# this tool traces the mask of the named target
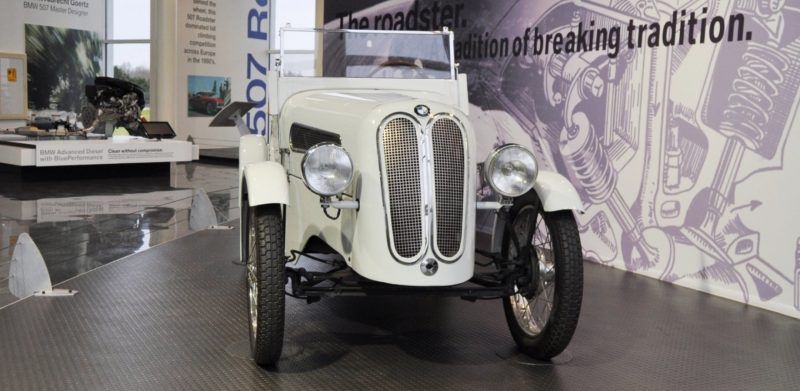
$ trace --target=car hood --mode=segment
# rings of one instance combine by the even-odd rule
[[[302,92],[290,97],[284,106],[281,119],[285,126],[298,123],[320,129],[346,133],[348,129],[357,130],[367,125],[371,128],[376,129],[379,122],[391,114],[401,112],[412,114],[415,106],[421,104],[429,106],[432,113],[443,112],[455,113],[459,111],[454,105],[448,104],[447,99],[444,95],[428,92],[396,90],[319,90]]]

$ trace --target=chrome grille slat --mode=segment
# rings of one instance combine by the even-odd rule
[[[386,175],[390,224],[391,233],[397,255],[404,258],[411,258],[419,254],[423,245],[423,218],[421,210],[422,197],[419,146],[416,127],[410,119],[402,117],[396,117],[385,124],[382,131],[381,138],[383,149],[384,175]]]
[[[431,136],[433,149],[435,204],[435,216],[436,248],[441,256],[449,258],[458,255],[462,245],[464,219],[465,187],[465,168],[464,141],[462,131],[458,124],[453,120],[447,117],[436,120],[431,128]]]

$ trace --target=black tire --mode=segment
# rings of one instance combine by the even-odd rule
[[[247,268],[247,279],[249,302],[249,320],[251,353],[255,362],[262,366],[273,366],[280,358],[283,344],[285,313],[285,297],[284,226],[282,220],[280,207],[275,204],[248,208],[246,221],[248,246],[245,252]]]
[[[216,109],[216,105],[210,102],[206,104],[206,110],[207,114],[212,115],[214,114]]]
[[[81,110],[79,119],[81,122],[84,129],[91,127],[94,123],[97,118],[97,110],[92,104],[88,104],[82,107]]]
[[[568,346],[577,326],[582,302],[583,280],[583,263],[580,239],[575,219],[571,211],[544,212],[535,196],[520,200],[511,210],[509,217],[512,223],[512,229],[525,239],[519,245],[532,244],[529,254],[538,256],[536,265],[545,265],[532,274],[532,280],[523,292],[503,299],[505,314],[512,335],[520,351],[535,359],[548,360],[560,354]],[[516,251],[509,231],[504,236],[503,254],[506,258],[515,259]],[[533,229],[523,232],[526,219]],[[549,249],[543,227],[549,234]],[[537,322],[536,311],[538,305],[541,312]],[[525,257],[526,251],[519,251]],[[550,311],[546,311],[550,301]],[[540,234],[534,235],[534,230]]]

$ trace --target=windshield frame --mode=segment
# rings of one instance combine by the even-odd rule
[[[452,31],[445,27],[440,31],[395,30],[377,30],[355,29],[333,29],[311,28],[295,28],[287,26],[279,28],[280,48],[280,56],[281,62],[277,67],[279,77],[284,77],[284,68],[282,64],[285,54],[289,53],[298,52],[298,50],[286,50],[284,39],[285,37],[284,32],[298,32],[325,33],[350,33],[389,34],[424,35],[441,35],[447,37],[449,49],[450,76],[449,80],[456,80],[456,70],[457,66],[455,62],[454,51],[454,36]]]

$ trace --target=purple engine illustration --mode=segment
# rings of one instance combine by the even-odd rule
[[[469,115],[477,131],[479,156],[485,156],[496,146],[513,141],[532,148],[544,170],[555,170],[569,177],[581,195],[587,213],[577,216],[586,259],[800,317],[800,229],[794,228],[800,220],[800,208],[795,207],[800,191],[795,178],[800,175],[800,154],[787,154],[786,144],[800,149],[800,121],[795,118],[800,104],[800,0],[604,0],[471,2],[467,9],[457,0],[437,0],[437,4],[465,10],[453,23],[460,72],[468,74],[471,106]],[[677,13],[685,31],[688,16],[726,20],[741,15],[744,40],[724,40],[689,43],[688,38],[669,46],[642,44],[637,27],[634,47],[628,46],[629,26],[666,25]],[[618,46],[584,50],[537,52],[535,35],[565,36],[589,30],[608,32],[615,28],[620,31]],[[379,1],[350,15],[354,18],[406,12],[433,3],[422,0]],[[485,213],[478,215],[477,230],[491,233],[492,219]],[[708,37],[714,23],[697,22],[695,34],[703,23]],[[524,42],[528,49],[522,54],[518,42]],[[492,196],[484,188],[478,197]],[[339,28],[338,18],[327,27]]]
[[[800,99],[800,27],[800,1],[701,1],[665,2],[644,0],[517,3],[493,26],[481,26],[495,36],[517,35],[520,26],[534,27],[543,34],[577,32],[580,25],[598,28],[624,27],[631,19],[643,24],[669,19],[675,10],[719,15],[744,14],[751,37],[750,41],[629,49],[624,43],[615,57],[603,50],[461,61],[470,77],[472,102],[482,107],[476,117],[490,115],[503,123],[501,112],[507,113],[530,140],[545,168],[567,175],[580,192],[588,213],[578,216],[587,259],[757,304],[774,300],[800,308],[800,232],[785,232],[783,211],[793,208],[791,198],[780,198],[781,186],[792,188],[789,169],[784,170],[784,149]],[[517,140],[511,134],[500,131],[495,144]],[[763,246],[765,237],[781,246]]]

